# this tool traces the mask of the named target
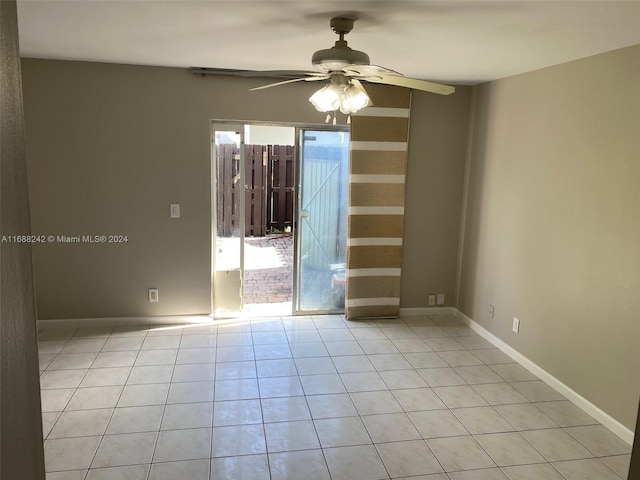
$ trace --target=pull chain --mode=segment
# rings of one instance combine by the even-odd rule
[[[333,111],[328,113],[325,120],[325,123],[328,124],[331,122],[334,125],[338,124],[337,123],[337,111]],[[351,115],[349,115],[348,114],[346,123],[351,125]],[[332,115],[333,112],[333,117]]]

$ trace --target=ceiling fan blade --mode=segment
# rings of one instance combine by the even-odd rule
[[[361,76],[378,76],[386,74],[402,76],[402,74],[398,72],[388,68],[376,65],[349,65],[341,69],[347,74],[353,74]]]
[[[269,84],[257,87],[251,88],[250,91],[255,91],[282,85],[292,83],[303,81],[313,81],[324,80],[330,77],[326,75],[324,76],[318,76],[298,78]]]
[[[242,76],[251,77],[278,78],[288,78],[308,76],[322,76],[324,79],[327,75],[323,72],[312,71],[306,70],[269,70],[267,71],[248,71]]]
[[[252,78],[254,77],[271,78],[297,78],[307,75],[311,76],[324,75],[324,73],[302,70],[281,70],[261,71],[234,69],[208,68],[204,67],[191,67],[190,71],[195,74],[206,75],[215,75],[232,76]]]
[[[451,86],[436,83],[402,76],[390,75],[383,75],[385,74],[368,77],[361,77],[361,80],[373,83],[385,84],[404,87],[443,95],[448,95],[455,92],[455,88]]]

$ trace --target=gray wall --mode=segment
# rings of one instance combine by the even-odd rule
[[[478,86],[463,250],[459,309],[488,330],[633,431],[640,391],[639,361],[640,312],[640,129],[640,46],[636,46]],[[514,315],[521,320],[519,336],[510,332]],[[495,318],[488,319],[488,304],[495,305]]]
[[[129,243],[121,245],[46,244],[33,249],[39,319],[210,314],[210,166],[209,119],[228,119],[313,123],[324,123],[324,115],[315,111],[307,101],[317,84],[293,85],[260,92],[248,92],[248,88],[266,82],[227,77],[201,78],[181,69],[30,59],[23,59],[27,148],[34,232],[49,235],[128,235]],[[426,307],[426,291],[415,286],[427,282],[433,292],[452,292],[455,272],[449,269],[458,237],[448,241],[425,234],[426,226],[455,236],[459,223],[461,186],[455,182],[464,161],[458,142],[465,138],[457,129],[466,127],[468,89],[447,97],[415,95],[415,111],[411,118],[412,138],[410,147],[407,213],[415,212],[415,223],[407,216],[407,238],[402,299],[402,307]],[[427,181],[439,186],[436,174],[452,187],[427,193],[419,177],[432,171],[436,173]],[[160,303],[147,303],[147,289],[154,286],[160,289]],[[169,203],[181,203],[182,219],[169,219]],[[440,203],[436,214],[426,221],[422,216],[423,206]],[[439,135],[425,135],[433,126],[438,126]]]
[[[2,242],[0,248],[0,434],[0,477],[10,480],[15,479],[45,479],[39,384],[34,295],[30,247],[28,243]],[[0,124],[0,236],[28,235],[30,231],[24,143],[24,134],[16,8],[15,1],[4,1],[0,2]]]
[[[428,294],[445,293],[445,306],[455,306],[456,265],[458,257],[460,224],[465,167],[465,156],[471,94],[471,87],[457,87],[455,94],[448,96],[435,95],[416,91],[412,92],[407,175],[406,181],[405,230],[402,273],[401,308],[427,307]]]

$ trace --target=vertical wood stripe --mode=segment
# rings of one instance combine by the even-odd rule
[[[348,267],[353,269],[374,268],[401,268],[402,252],[402,246],[377,245],[375,246],[350,246],[348,253]]]
[[[368,276],[354,277],[350,279],[351,297],[348,299],[352,306],[354,305],[352,300],[362,298],[399,298],[400,294],[400,285],[398,281],[399,276],[390,276],[379,275],[375,276]]]
[[[405,175],[406,151],[382,151],[370,150],[368,151],[351,149],[351,153],[350,166],[352,175],[361,175],[375,173],[379,175]]]
[[[351,154],[349,188],[347,271],[345,299],[345,313],[347,318],[399,317],[405,190],[404,185],[405,179],[409,120],[410,90],[394,87],[375,85],[367,89],[374,105],[351,118]]]
[[[402,207],[404,204],[405,193],[404,188],[404,184],[381,184],[376,187],[375,192],[368,184],[356,183],[351,183],[349,195],[351,200],[350,202],[351,206],[378,206],[382,204],[389,206],[395,206]]]
[[[366,116],[358,117],[357,122],[352,122],[351,133],[352,138],[356,138],[355,141],[388,142],[406,142],[409,120],[408,118],[386,117]]]

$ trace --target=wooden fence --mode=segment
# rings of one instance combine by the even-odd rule
[[[267,232],[275,229],[282,231],[293,224],[294,147],[275,145],[245,145],[245,183],[244,187],[245,203],[245,236],[265,236]],[[240,150],[235,144],[221,144],[216,146],[217,204],[217,235],[223,237],[240,236],[240,223],[239,196],[242,189],[240,174]]]
[[[216,206],[217,232],[218,236],[225,237],[238,236],[240,232],[239,223],[239,199],[237,195],[239,190],[240,172],[240,156],[238,148],[235,144],[221,144],[216,146],[216,178],[217,182],[216,197]]]
[[[293,227],[293,211],[294,199],[293,186],[295,181],[294,158],[294,146],[268,145],[268,165],[267,178],[269,183],[267,187],[267,210],[266,221],[268,226],[271,230],[275,229],[282,231],[287,227]]]

